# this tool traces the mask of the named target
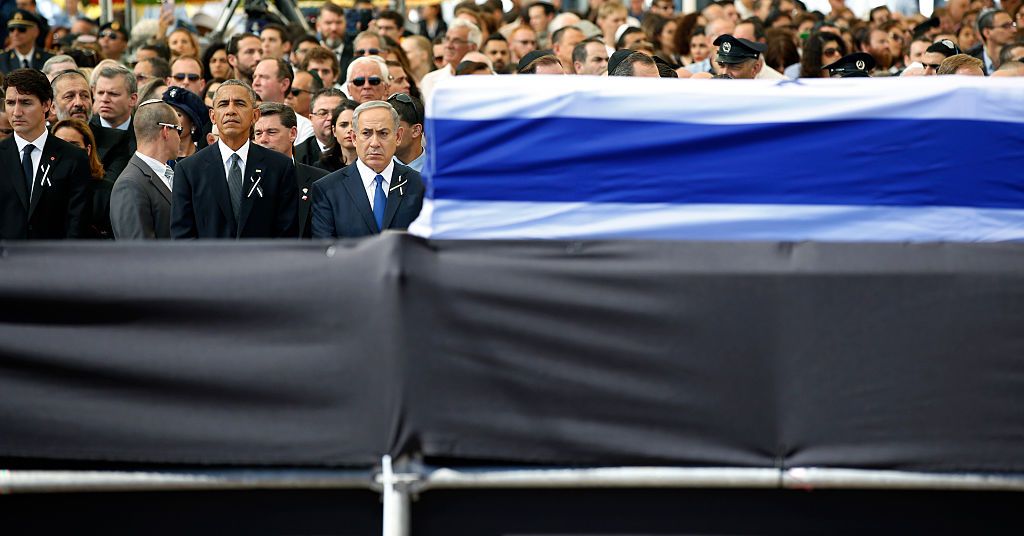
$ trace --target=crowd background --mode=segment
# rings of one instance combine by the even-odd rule
[[[249,140],[290,158],[296,172],[296,234],[311,237],[313,181],[353,166],[361,157],[354,118],[361,104],[384,101],[396,112],[402,135],[389,150],[395,162],[419,173],[428,159],[423,127],[426,103],[438,81],[449,76],[541,74],[691,78],[825,78],[852,71],[871,76],[927,76],[941,74],[1024,76],[1024,0],[952,0],[927,16],[879,5],[858,18],[842,0],[830,0],[828,12],[810,11],[800,0],[726,0],[708,3],[700,9],[681,13],[672,0],[635,1],[593,0],[575,7],[555,3],[491,0],[427,5],[398,12],[358,0],[349,9],[330,2],[301,10],[310,28],[288,22],[275,11],[237,12],[223,35],[217,31],[215,17],[203,10],[187,18],[183,9],[160,10],[127,28],[121,11],[105,24],[82,15],[78,5],[56,14],[31,0],[1,1],[0,8],[6,19],[0,74],[27,69],[45,73],[53,91],[45,122],[49,133],[86,151],[89,179],[81,230],[68,230],[67,236],[93,238],[168,238],[170,209],[139,198],[117,200],[120,180],[141,147],[134,119],[144,103],[162,101],[175,112],[174,138],[155,150],[153,138],[144,143],[166,178],[167,194],[177,185],[176,166],[221,139],[213,102],[224,82],[236,80],[249,89],[264,121],[250,123]],[[13,95],[5,82],[5,107],[0,112],[0,141],[14,134],[7,107]],[[117,217],[146,219],[130,233],[117,233]],[[846,58],[871,57],[846,71],[836,67]],[[1,238],[57,238],[8,231]],[[111,213],[111,197],[121,209]]]

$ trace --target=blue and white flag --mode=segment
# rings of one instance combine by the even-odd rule
[[[1000,241],[1024,239],[1024,80],[948,76],[881,79],[810,80],[795,82],[608,78],[577,76],[456,77],[439,85],[428,108],[427,137],[431,159],[424,173],[428,187],[423,213],[410,231],[433,238],[622,238],[727,240],[928,241]]]

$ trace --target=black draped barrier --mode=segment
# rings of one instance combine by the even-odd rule
[[[390,453],[463,464],[648,465],[786,468],[812,466],[949,472],[1024,473],[1024,246],[1009,244],[890,244],[496,241],[432,241],[390,233],[374,239],[338,243],[4,244],[0,271],[0,458],[17,459],[224,465],[365,466]]]

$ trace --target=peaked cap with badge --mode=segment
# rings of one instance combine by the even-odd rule
[[[731,64],[738,64],[750,60],[757,60],[767,47],[763,44],[754,42],[741,38],[737,38],[728,34],[723,34],[716,39],[713,44],[718,48],[718,53],[715,60],[720,63]]]
[[[870,54],[862,52],[858,52],[844,56],[835,62],[823,67],[823,69],[827,69],[832,77],[846,78],[847,77],[869,77],[871,71],[876,67],[876,62]]]

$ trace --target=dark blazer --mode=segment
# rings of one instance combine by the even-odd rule
[[[170,225],[172,194],[163,181],[139,156],[133,156],[125,169],[115,182],[110,199],[110,220],[115,239],[146,239],[171,238]]]
[[[123,131],[113,128],[101,127],[99,115],[93,115],[89,123],[90,128],[96,140],[98,154],[105,173],[104,178],[112,182],[116,180],[124,170],[132,156],[137,150],[132,119],[127,130]]]
[[[325,170],[304,164],[296,163],[296,174],[300,198],[298,208],[298,232],[300,238],[312,238],[311,212],[312,184],[329,173]]]
[[[237,224],[234,216],[219,143],[214,144],[179,162],[175,167],[172,197],[171,238],[294,238],[298,236],[296,215],[299,199],[295,167],[288,157],[250,142],[248,156],[243,174],[241,213]]]
[[[977,59],[982,61],[982,68],[983,72],[987,75],[991,75],[993,73],[988,72],[987,66],[985,65],[984,58],[985,48],[983,43],[963,52]]]
[[[380,233],[371,209],[357,166],[353,163],[314,182],[312,191],[313,195],[312,220],[314,238],[357,237]],[[395,162],[385,209],[384,229],[406,229],[419,214],[422,206],[424,187],[419,172]]]
[[[0,72],[5,74],[22,67],[14,50],[0,54]],[[31,62],[31,68],[41,70],[46,61],[52,57],[53,55],[45,51],[42,47],[37,45],[32,55]]]
[[[315,136],[312,136],[294,147],[294,158],[296,163],[300,163],[309,166],[316,166],[322,153]]]
[[[21,170],[21,156],[18,151],[14,136],[0,142],[0,191],[0,239],[56,239],[81,237],[88,217],[88,187],[91,180],[87,152],[50,134],[46,139],[30,198]]]

